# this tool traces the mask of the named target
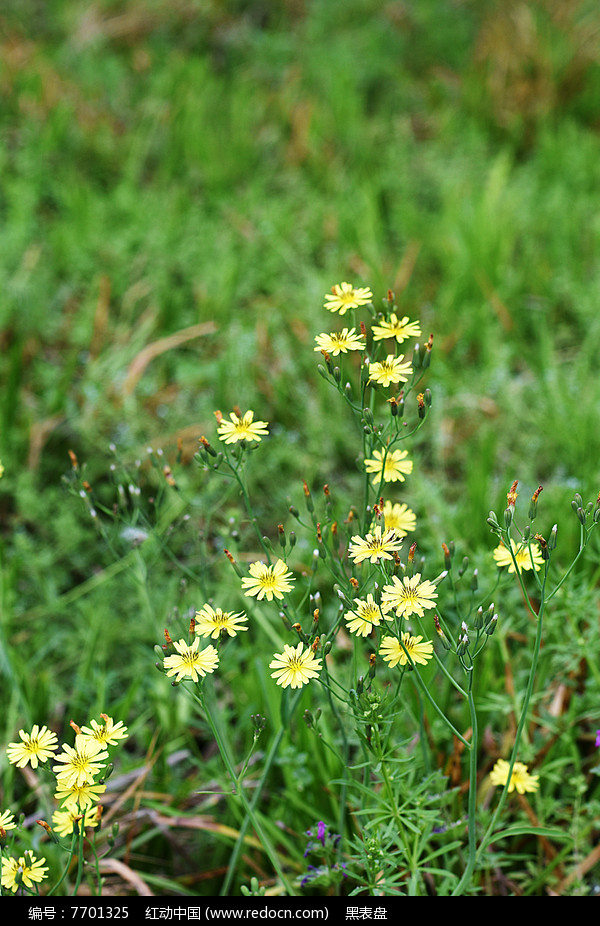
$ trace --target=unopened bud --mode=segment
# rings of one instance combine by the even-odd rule
[[[498,615],[495,613],[487,625],[485,629],[485,633],[489,636],[493,634],[496,628],[498,620]]]
[[[369,656],[369,670],[368,675],[370,679],[374,679],[376,672],[376,654],[372,652]]]
[[[459,638],[456,651],[458,656],[462,656],[466,651],[468,647],[469,641],[468,635],[465,634]]]
[[[314,511],[314,506],[311,494],[306,481],[304,479],[303,484],[304,492],[306,503],[307,510],[311,513]]]
[[[444,559],[445,565],[448,570],[451,568],[451,555],[449,547],[444,543],[442,543],[442,547],[444,554]]]
[[[431,355],[433,344],[433,334],[430,334],[428,341],[425,345],[423,354],[422,359],[422,365],[423,369],[427,369],[430,365],[431,359]]]
[[[544,537],[540,534],[536,533],[534,539],[538,542],[543,560],[547,562],[550,558],[550,555],[547,542]]]
[[[535,519],[537,512],[537,505],[538,499],[543,487],[540,485],[537,490],[533,493],[530,504],[528,516],[531,521]]]
[[[214,458],[217,458],[217,453],[206,438],[203,436],[198,439],[203,449]]]
[[[243,574],[240,568],[234,558],[232,554],[226,549],[224,549],[224,553],[227,557],[230,563],[234,569],[238,577],[242,578]]]

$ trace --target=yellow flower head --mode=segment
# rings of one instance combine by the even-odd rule
[[[22,886],[30,890],[47,876],[48,868],[45,864],[45,858],[38,859],[29,851],[25,851],[24,855],[17,859],[11,858],[2,858],[1,881],[3,887],[8,889],[15,893]]]
[[[61,803],[61,806],[74,813],[78,813],[91,807],[96,804],[99,798],[106,790],[106,784],[93,783],[92,781],[84,783],[80,785],[74,784],[66,786],[58,779],[57,781],[58,787],[55,793],[55,799]]]
[[[394,610],[398,617],[409,617],[412,613],[424,617],[424,610],[434,608],[437,595],[436,586],[428,580],[421,581],[420,572],[411,577],[405,576],[401,580],[396,576],[392,576],[392,584],[384,586],[382,597],[382,606],[385,611]]]
[[[178,642],[172,641],[177,653],[165,657],[163,664],[167,671],[167,676],[176,676],[175,682],[179,682],[188,677],[195,683],[207,674],[214,672],[220,662],[217,650],[211,644],[198,653],[199,637],[196,637],[190,646],[182,638]]]
[[[213,609],[207,602],[202,609],[195,614],[195,632],[202,637],[211,637],[215,639],[219,638],[223,633],[227,633],[231,638],[241,631],[247,631],[248,627],[243,625],[248,620],[244,612],[237,613],[223,612],[221,608]]]
[[[410,362],[404,362],[404,355],[401,354],[397,357],[391,354],[382,361],[369,364],[369,382],[373,381],[385,387],[389,386],[391,383],[395,384],[407,381],[408,377],[413,371]]]
[[[531,554],[527,543],[516,543],[511,538],[511,545],[515,558],[519,573],[525,570],[535,569],[538,572],[544,561],[541,552],[537,543],[531,543]],[[499,545],[493,552],[493,557],[498,567],[508,566],[508,573],[516,573],[515,564],[510,552],[501,541]]]
[[[74,748],[67,744],[63,744],[63,752],[55,757],[58,764],[53,766],[53,770],[56,774],[57,782],[60,787],[68,788],[72,786],[80,786],[92,782],[97,774],[105,767],[104,760],[109,758],[108,752],[103,749],[103,745],[95,739],[83,734],[76,734]]]
[[[254,412],[250,409],[242,416],[237,414],[235,411],[230,413],[230,421],[221,421],[217,429],[218,437],[227,444],[235,443],[242,440],[259,442],[262,438],[262,436],[268,434],[268,423],[263,421],[253,421]]]
[[[392,553],[401,549],[402,543],[394,530],[386,530],[383,536],[381,526],[377,525],[364,539],[357,535],[353,536],[348,552],[351,559],[358,564],[366,559],[375,564],[378,560],[385,559],[389,560],[393,559]]]
[[[369,288],[355,288],[349,283],[344,282],[332,286],[332,294],[326,294],[324,307],[331,312],[339,312],[340,316],[344,315],[348,309],[356,308],[371,302],[373,298],[373,294]]]
[[[422,642],[423,636],[412,636],[408,633],[403,633],[400,641],[395,637],[387,636],[382,640],[379,651],[385,661],[392,667],[399,665],[404,666],[412,660],[412,663],[426,665],[433,655],[433,645],[431,641]]]
[[[384,452],[385,451],[373,450],[373,458],[365,460],[365,468],[368,473],[375,474],[375,478],[371,481],[373,485],[378,485],[381,480],[382,470],[383,472],[383,481],[388,482],[404,481],[406,475],[410,474],[413,469],[413,462],[407,459],[408,451],[395,450]]]
[[[23,730],[18,731],[22,743],[10,743],[6,750],[9,762],[19,767],[23,767],[30,763],[35,770],[39,763],[44,763],[47,759],[52,758],[57,748],[57,736],[44,725],[41,729],[36,723],[32,728],[31,733],[27,733]]]
[[[311,679],[317,677],[321,669],[321,658],[315,658],[310,646],[305,650],[301,641],[295,648],[289,645],[284,645],[284,653],[276,654],[268,667],[277,670],[270,674],[282,688],[290,687],[294,689],[301,687]]]
[[[0,814],[0,831],[2,830],[6,831],[10,830],[15,829],[17,824],[14,821],[14,814],[7,810]]]
[[[416,518],[415,514],[406,504],[392,503],[388,500],[384,503],[383,514],[383,518],[385,530],[394,530],[397,535],[402,538],[406,536],[408,532],[414,531],[416,527]]]
[[[525,764],[519,762],[515,762],[512,771],[508,791],[510,793],[516,789],[519,794],[523,794],[527,792],[535,792],[539,786],[539,775],[530,775]],[[507,760],[499,759],[495,764],[490,774],[490,781],[493,786],[505,786],[508,779],[510,764]]]
[[[259,601],[265,596],[270,602],[274,597],[281,600],[285,593],[291,590],[293,586],[288,580],[292,577],[292,573],[287,571],[287,565],[279,558],[274,565],[267,565],[258,561],[249,566],[250,576],[242,578],[242,588],[247,590],[243,593],[247,596],[256,596]]]
[[[323,333],[315,337],[318,346],[313,349],[316,352],[324,351],[333,356],[337,356],[341,353],[357,350],[364,350],[366,345],[363,336],[356,334],[356,328],[345,328],[339,332]]]
[[[115,724],[112,718],[103,713],[99,716],[101,716],[103,723],[99,723],[94,719],[90,721],[90,726],[83,726],[81,729],[81,734],[97,741],[102,745],[115,745],[120,740],[128,737],[127,728],[121,720]]]
[[[75,810],[58,810],[53,812],[52,821],[53,823],[52,828],[55,833],[62,837],[67,838],[73,835],[75,821],[80,827],[83,817],[82,813]],[[93,828],[98,826],[100,819],[100,809],[97,807],[85,812],[84,828],[90,827]]]
[[[375,601],[372,594],[368,594],[366,600],[360,599],[356,599],[353,603],[355,609],[345,613],[346,623],[349,631],[359,636],[367,637],[370,634],[374,626],[379,626],[382,619],[389,619],[382,612],[379,606]]]
[[[394,337],[399,344],[405,340],[412,337],[419,337],[422,333],[421,329],[418,322],[411,322],[407,315],[400,320],[393,312],[390,316],[389,321],[384,320],[378,325],[372,326],[373,338],[376,341]]]

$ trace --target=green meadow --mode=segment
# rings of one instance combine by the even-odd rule
[[[128,727],[128,738],[114,752],[94,854],[86,841],[86,871],[72,861],[56,894],[211,896],[263,889],[272,895],[589,896],[600,891],[600,754],[595,744],[600,722],[600,545],[593,528],[600,487],[600,9],[592,0],[311,0],[94,0],[7,0],[0,11],[0,730],[0,810],[26,815],[12,851],[46,858],[52,885],[64,870],[66,855],[34,821],[52,822],[53,789],[38,772],[8,762],[4,748],[36,724],[53,730],[61,744],[103,712]],[[432,580],[451,564],[455,593],[445,613],[452,627],[477,604],[495,604],[499,624],[475,664],[477,798],[469,790],[468,756],[409,673],[384,729],[394,748],[390,781],[368,766],[371,741],[363,725],[341,735],[343,717],[316,680],[289,699],[272,678],[269,662],[293,637],[274,602],[246,598],[225,549],[242,573],[272,550],[311,591],[294,602],[307,634],[315,607],[331,625],[340,605],[326,569],[315,565],[316,530],[304,486],[324,524],[331,495],[336,523],[345,524],[364,489],[363,424],[320,370],[315,335],[358,322],[326,312],[325,295],[343,281],[372,289],[375,312],[393,291],[398,315],[421,321],[420,350],[432,333],[431,365],[421,372],[432,403],[408,447],[415,468],[392,492],[417,515],[400,558],[414,541],[419,572]],[[163,671],[155,647],[186,636],[191,617],[207,603],[249,616],[249,631],[222,642],[219,671],[203,680],[207,712]],[[494,563],[490,510],[501,524],[514,480],[519,482],[515,520],[526,523],[531,495],[542,487],[532,531],[551,544],[552,595],[537,644],[535,615],[545,594],[532,571],[519,580]],[[244,491],[199,453],[201,436],[219,451],[218,419],[237,407],[268,423],[268,434],[246,455]],[[537,791],[504,796],[505,838],[491,839],[475,862],[467,846],[467,816],[485,833],[498,798],[488,778],[497,758],[508,758],[518,730],[520,760],[540,779]],[[450,680],[427,664],[420,675],[468,741],[473,717],[456,700]],[[317,879],[304,884],[307,839],[321,820],[340,837]],[[351,658],[353,641],[343,625],[335,643],[357,678],[369,679],[368,645]],[[240,800],[218,743],[231,755],[245,797]],[[395,822],[412,837],[403,843],[388,821],[391,804]],[[358,360],[344,358],[344,375],[357,377]],[[418,420],[414,393],[407,397],[407,420]],[[317,733],[303,713],[321,711]],[[540,653],[530,691],[531,653]],[[389,419],[383,388],[379,414]]]

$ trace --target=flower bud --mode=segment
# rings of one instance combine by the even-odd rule
[[[422,368],[427,369],[430,365],[431,359],[431,355],[433,344],[433,334],[430,334],[428,341],[425,345],[422,357]]]
[[[450,571],[451,565],[451,555],[450,550],[446,543],[442,543],[442,547],[444,554],[444,561],[446,569]]]
[[[217,453],[206,438],[203,436],[199,438],[199,440],[202,449],[207,453],[215,459],[217,457]]]
[[[538,543],[542,557],[544,561],[548,561],[550,559],[550,555],[547,542],[544,537],[540,533],[536,533],[534,538]]]
[[[496,628],[498,619],[498,615],[495,613],[487,625],[485,629],[485,633],[489,636],[493,634]]]
[[[466,651],[468,647],[469,641],[468,635],[466,633],[459,638],[456,651],[458,656],[462,656]]]
[[[304,492],[306,503],[307,510],[311,513],[314,512],[314,506],[311,494],[307,484],[305,480],[303,482]]]
[[[234,558],[232,554],[226,549],[222,552],[224,552],[228,559],[230,563],[233,567],[238,577],[242,578],[243,574],[240,568]]]
[[[533,493],[530,504],[528,516],[531,521],[535,519],[537,512],[537,504],[539,495],[544,488],[540,485],[537,490]]]

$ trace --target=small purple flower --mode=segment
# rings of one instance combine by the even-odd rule
[[[317,865],[308,864],[305,875],[301,882],[303,886],[317,880],[324,885],[336,883],[340,880],[340,876],[346,879],[345,863],[340,863],[334,858],[341,839],[341,835],[329,831],[329,825],[323,821],[319,821],[316,825],[305,831],[305,835],[309,838],[304,854],[304,859],[310,855],[317,858],[322,863]]]
[[[598,730],[596,734],[596,738],[595,745],[596,747],[600,747],[600,730]]]

